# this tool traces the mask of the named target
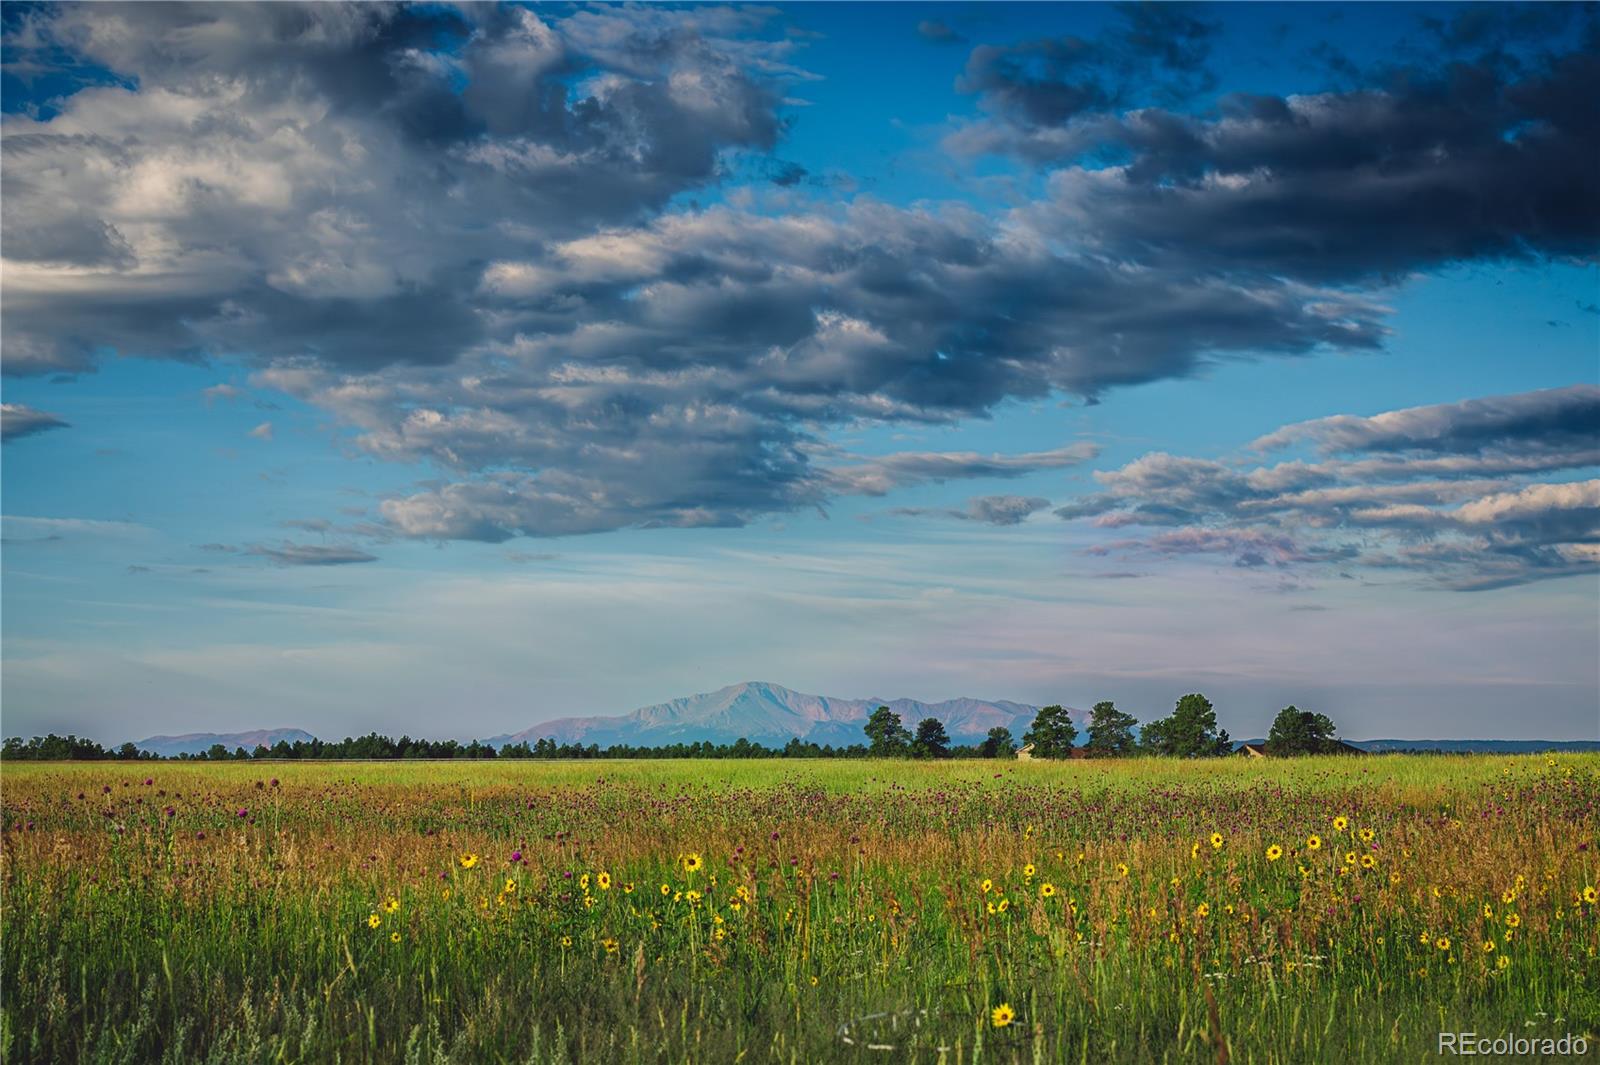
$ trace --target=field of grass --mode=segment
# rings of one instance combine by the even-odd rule
[[[0,769],[0,1053],[9,1061],[333,1062],[652,1062],[1415,1061],[1433,1056],[1439,1030],[1535,1036],[1587,1033],[1591,1056],[1600,1048],[1600,755],[1034,763],[749,762],[10,764]]]

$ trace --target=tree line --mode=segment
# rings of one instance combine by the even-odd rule
[[[863,728],[868,744],[821,745],[796,738],[781,747],[769,747],[742,738],[732,743],[698,742],[648,746],[559,743],[549,738],[497,747],[483,742],[434,741],[376,734],[330,742],[317,739],[229,749],[219,742],[203,752],[162,757],[128,742],[112,749],[74,735],[6,739],[0,749],[0,758],[9,761],[113,760],[237,761],[252,760],[531,759],[551,760],[637,758],[683,759],[780,758],[1014,758],[1019,746],[1010,729],[996,726],[978,745],[954,745],[941,721],[930,716],[910,731],[888,706],[879,706]],[[1138,720],[1106,700],[1093,705],[1082,751],[1088,757],[1160,756],[1189,758],[1232,753],[1232,742],[1226,730],[1217,727],[1214,705],[1200,693],[1180,697],[1172,714],[1139,726]],[[1328,717],[1289,706],[1277,715],[1266,743],[1268,754],[1281,755],[1328,753],[1339,749],[1335,726]],[[1078,747],[1079,730],[1063,706],[1041,707],[1021,741],[1035,759],[1069,758]]]
[[[1226,729],[1219,729],[1213,704],[1202,694],[1192,693],[1179,698],[1171,715],[1139,725],[1138,719],[1107,701],[1097,702],[1091,711],[1085,745],[1078,747],[1079,730],[1063,705],[1041,707],[1021,741],[1032,758],[1054,759],[1069,758],[1079,749],[1085,757],[1126,757],[1139,755],[1190,758],[1231,754],[1234,745]],[[924,718],[912,733],[888,706],[879,706],[864,728],[869,738],[868,755],[876,757],[944,758],[966,751],[983,758],[1013,758],[1019,747],[1009,727],[994,727],[977,748],[952,748],[943,724],[937,718]],[[1341,749],[1333,722],[1325,715],[1302,711],[1292,705],[1278,712],[1266,742],[1267,753],[1279,756],[1333,753]]]

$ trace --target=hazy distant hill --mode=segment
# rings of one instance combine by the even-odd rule
[[[195,733],[172,736],[155,736],[134,742],[138,748],[158,755],[170,757],[182,753],[196,754],[207,750],[220,742],[231,752],[239,746],[251,753],[258,744],[270,747],[282,740],[292,744],[298,741],[310,741],[316,738],[304,730],[291,728],[257,730],[227,734]]]
[[[1426,751],[1436,750],[1458,753],[1535,753],[1545,751],[1600,751],[1600,741],[1502,740],[1481,739],[1449,740],[1426,739],[1418,740],[1388,739],[1352,741],[1353,744],[1371,752]]]
[[[914,730],[919,721],[930,716],[941,720],[954,743],[972,743],[983,739],[992,727],[1008,727],[1018,741],[1031,724],[1038,707],[1013,702],[958,698],[932,704],[908,699],[846,699],[802,693],[772,683],[752,681],[639,709],[625,715],[566,718],[540,724],[516,733],[493,737],[484,742],[499,745],[549,738],[561,743],[594,743],[604,747],[614,743],[647,746],[696,741],[733,742],[742,737],[769,746],[780,746],[795,737],[822,745],[839,746],[867,742],[862,728],[876,706],[886,705],[899,714],[906,728]],[[1081,726],[1087,715],[1081,710],[1070,711]]]
[[[1524,754],[1548,751],[1600,751],[1600,741],[1570,740],[1408,739],[1375,739],[1371,740],[1348,740],[1350,744],[1372,753],[1390,753],[1419,752]],[[1246,744],[1262,744],[1266,742],[1264,738],[1235,741],[1235,750]]]

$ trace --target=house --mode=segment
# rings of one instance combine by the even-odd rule
[[[1034,744],[1028,743],[1017,750],[1016,755],[1017,760],[1033,760],[1033,754]],[[1087,746],[1076,746],[1071,749],[1069,758],[1076,760],[1088,758],[1089,752]]]
[[[1257,758],[1263,758],[1268,756],[1264,743],[1244,743],[1234,753],[1238,755]]]

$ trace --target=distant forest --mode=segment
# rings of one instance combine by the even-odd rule
[[[941,759],[1014,758],[1020,745],[1008,728],[992,728],[981,744],[953,745],[941,721],[927,717],[910,730],[888,706],[879,706],[862,728],[868,743],[836,747],[792,739],[782,747],[768,747],[742,738],[730,744],[703,741],[655,746],[558,744],[551,739],[496,746],[482,742],[434,741],[376,734],[329,743],[318,739],[229,749],[219,742],[204,752],[163,758],[128,742],[112,749],[73,735],[6,739],[0,757],[8,761],[109,760],[156,761],[479,759],[585,759],[884,758]],[[1068,711],[1058,704],[1041,708],[1021,740],[1028,757],[1046,759],[1147,755],[1177,757],[1217,756],[1232,753],[1233,745],[1226,730],[1218,730],[1214,706],[1202,694],[1188,694],[1179,699],[1172,714],[1139,727],[1137,719],[1106,700],[1093,706],[1083,746],[1078,744],[1080,734]],[[1278,713],[1265,746],[1274,755],[1329,753],[1349,749],[1338,742],[1332,720],[1291,706]]]

